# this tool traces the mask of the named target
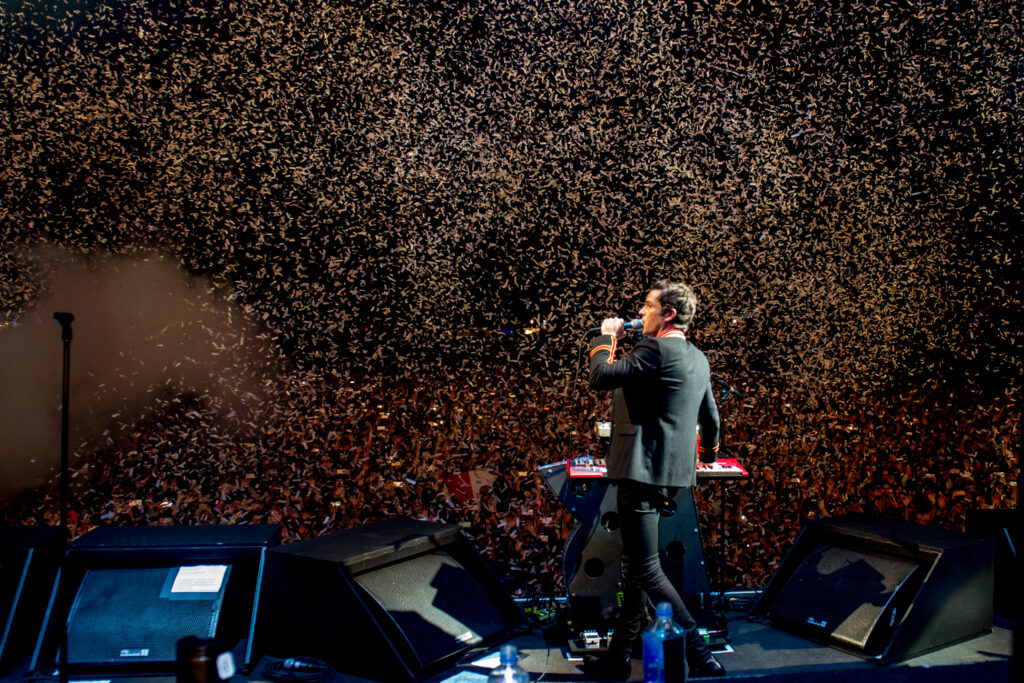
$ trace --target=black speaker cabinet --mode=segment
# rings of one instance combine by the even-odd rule
[[[440,670],[471,649],[511,637],[526,625],[525,617],[477,552],[456,526],[395,518],[281,547],[269,553],[267,571],[269,591],[261,603],[256,646],[261,654],[283,657],[312,657],[324,660],[340,672],[381,681],[407,680]]]
[[[43,621],[48,599],[53,589],[64,548],[60,531],[57,527],[13,527],[0,529],[0,675],[29,657]]]
[[[280,544],[279,525],[239,525],[235,526],[99,527],[70,544],[58,584],[51,597],[47,618],[34,653],[31,669],[48,674],[59,659],[60,614],[66,611],[68,673],[174,673],[176,669],[176,646],[178,639],[189,636],[225,638],[244,650],[243,661],[235,663],[242,670],[253,664],[251,647],[267,550]]]
[[[751,618],[765,618],[776,626],[883,663],[903,660],[987,632],[992,627],[993,540],[935,528],[860,515],[851,515],[812,522],[802,531],[752,611]]]

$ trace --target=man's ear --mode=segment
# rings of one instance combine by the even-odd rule
[[[666,322],[670,322],[676,317],[677,313],[676,309],[672,308],[663,309],[663,315]]]

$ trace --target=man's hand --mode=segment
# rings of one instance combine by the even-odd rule
[[[618,338],[625,336],[624,321],[622,318],[607,318],[602,321],[601,328],[601,334],[608,335]]]

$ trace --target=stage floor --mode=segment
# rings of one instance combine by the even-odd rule
[[[883,666],[837,649],[817,643],[761,623],[749,622],[744,615],[729,615],[730,650],[715,655],[728,671],[724,681],[826,681],[833,683],[860,681],[875,683],[882,681],[967,681],[985,683],[1010,680],[1010,666],[1013,649],[1013,634],[1007,622],[1000,620],[990,633],[901,662]],[[522,655],[521,664],[533,681],[589,681],[579,661],[567,659],[565,643],[551,642],[538,630],[510,641],[518,646]],[[430,682],[472,683],[486,680],[486,667],[464,666],[432,678]],[[642,681],[641,660],[634,659],[631,681]]]
[[[730,650],[716,655],[727,670],[727,676],[720,680],[771,683],[779,682],[878,683],[954,682],[987,683],[1009,681],[1014,635],[1008,622],[998,617],[992,632],[905,661],[883,666],[761,623],[748,621],[745,614],[729,613]],[[583,672],[580,661],[568,658],[566,643],[538,627],[511,640],[521,651],[521,664],[529,673],[532,681],[591,683],[594,679]],[[441,673],[422,679],[423,683],[486,683],[487,671],[496,664],[497,654],[485,658],[467,657],[466,661]],[[167,676],[73,676],[72,681],[114,681],[118,683],[175,683],[175,678]],[[56,683],[56,677],[31,677],[22,665],[0,676],[0,683]],[[268,680],[263,674],[264,665],[276,660],[264,658],[247,674],[238,674],[230,680],[238,683]],[[366,679],[340,674],[316,677],[317,683],[364,683]],[[631,681],[642,681],[641,661],[634,658]]]

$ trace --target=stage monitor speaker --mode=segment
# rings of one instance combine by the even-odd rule
[[[60,599],[67,607],[68,673],[150,673],[173,674],[176,670],[176,646],[178,639],[188,636],[229,639],[245,651],[237,668],[246,669],[253,664],[251,646],[267,550],[281,544],[279,525],[102,527],[85,534],[69,546],[58,588],[52,593],[46,621],[34,652],[31,669],[46,674],[59,661],[60,623]]]
[[[752,618],[768,619],[773,625],[883,663],[904,660],[989,631],[992,625],[993,540],[940,529],[861,515],[850,515],[811,522],[804,528],[750,614]]]
[[[49,596],[53,589],[64,550],[60,529],[54,527],[13,527],[0,529],[0,676],[29,657],[43,621]]]
[[[338,671],[375,680],[407,680],[440,670],[473,648],[494,643],[518,633],[526,624],[524,615],[471,544],[455,526],[396,518],[284,546],[268,554],[268,585],[273,587],[263,599],[257,626],[257,648],[260,654],[284,657],[313,657],[326,661]]]

